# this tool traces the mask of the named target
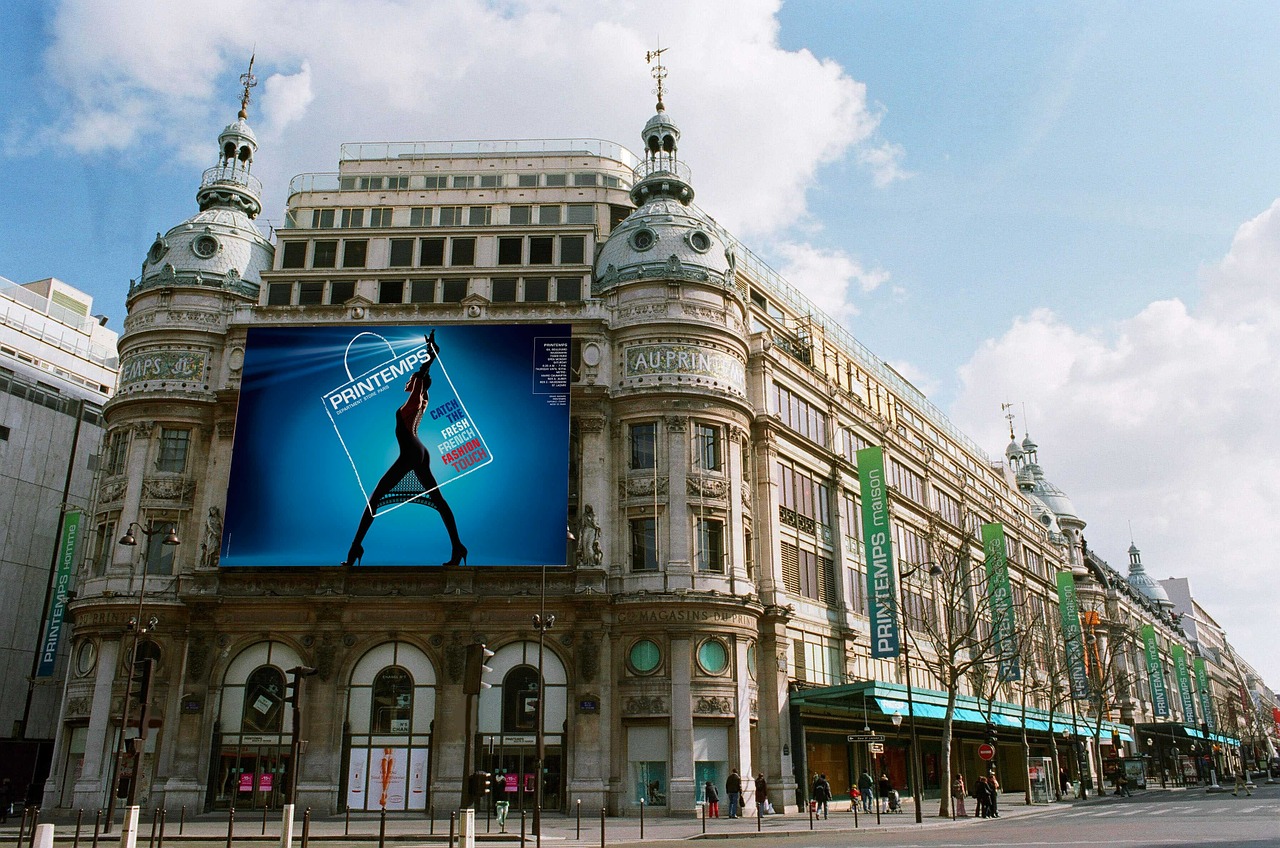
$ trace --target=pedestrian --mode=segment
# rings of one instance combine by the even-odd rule
[[[816,803],[816,812],[821,814],[824,820],[829,818],[829,803],[831,799],[831,790],[829,782],[824,773],[816,776],[813,788],[813,798]]]
[[[957,817],[967,817],[967,813],[965,805],[965,797],[967,792],[965,782],[962,774],[957,773],[952,785],[952,795],[954,802],[954,815]]]
[[[1059,797],[1069,794],[1071,790],[1070,774],[1067,768],[1063,767],[1060,771],[1059,778]]]
[[[1131,797],[1131,793],[1129,789],[1129,781],[1125,772],[1121,770],[1117,770],[1115,778],[1115,795],[1122,797]]]
[[[707,780],[704,787],[704,800],[707,805],[707,816],[714,818],[719,818],[719,798],[717,789],[713,781]]]
[[[1243,767],[1238,767],[1235,772],[1235,780],[1232,795],[1237,798],[1240,790],[1245,790],[1247,796],[1251,797],[1252,793],[1248,786]]]
[[[726,791],[728,798],[728,818],[736,818],[739,814],[739,805],[741,797],[742,785],[742,780],[736,768],[732,770],[726,782]]]
[[[873,795],[874,781],[868,771],[864,769],[859,777],[857,786],[861,798],[862,810],[867,813],[871,813],[871,807]]]
[[[877,790],[879,798],[879,806],[882,812],[888,812],[887,805],[890,793],[892,790],[892,785],[886,773],[882,773],[877,786]]]
[[[976,800],[976,813],[979,818],[987,818],[991,816],[991,790],[987,780],[986,776],[980,776],[977,780],[973,790],[973,794]]]
[[[7,820],[12,802],[12,795],[11,780],[5,777],[0,783],[0,823],[7,823]]]
[[[991,817],[999,817],[998,806],[998,797],[1001,790],[1000,784],[995,773],[994,768],[990,768],[988,775],[988,783],[990,790],[990,803],[989,808]]]
[[[768,792],[768,784],[763,773],[760,773],[755,780],[755,787],[757,811],[759,817],[763,817],[769,809]]]

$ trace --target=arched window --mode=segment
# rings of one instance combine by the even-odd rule
[[[372,732],[380,734],[407,734],[411,732],[414,681],[410,673],[404,668],[397,666],[391,666],[381,670],[376,676],[371,689]]]
[[[280,670],[272,666],[262,666],[252,672],[246,679],[242,718],[242,731],[253,733],[280,733],[283,729],[285,686],[284,675]]]
[[[537,703],[539,692],[539,682],[537,668],[522,665],[514,668],[504,678],[502,689],[503,697],[502,728],[503,732],[523,732],[535,730],[537,726]]]

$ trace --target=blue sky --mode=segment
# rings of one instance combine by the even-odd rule
[[[450,2],[235,0],[204,10],[188,3],[18,0],[5,5],[6,71],[1,77],[0,155],[8,182],[0,202],[0,275],[21,283],[52,275],[88,291],[119,330],[125,291],[154,235],[191,215],[200,172],[214,163],[216,133],[235,116],[238,74],[255,48],[260,80],[250,118],[262,143],[254,171],[265,181],[265,222],[280,221],[289,177],[304,171],[333,171],[341,141],[601,136],[633,147],[654,103],[643,55],[659,41],[670,48],[667,106],[684,133],[680,153],[692,166],[699,202],[873,350],[913,380],[995,456],[1008,439],[1000,403],[1024,405],[1047,472],[1077,503],[1092,548],[1121,568],[1132,536],[1154,576],[1183,575],[1274,685],[1280,685],[1280,660],[1272,659],[1268,594],[1280,532],[1272,516],[1280,470],[1269,437],[1280,403],[1280,298],[1274,286],[1280,255],[1280,166],[1280,6],[1271,3],[741,2]]]

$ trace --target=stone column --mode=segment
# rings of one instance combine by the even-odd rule
[[[665,571],[668,589],[693,589],[693,564],[689,556],[693,548],[687,483],[690,467],[689,433],[691,420],[685,416],[669,416],[664,419],[666,439],[665,466],[669,482],[668,487],[665,544],[660,546],[666,560]]]
[[[74,786],[72,806],[79,808],[94,809],[105,806],[115,749],[106,747],[114,741],[109,732],[112,726],[112,688],[119,659],[120,640],[102,640],[99,645],[93,696],[82,771]]]
[[[769,798],[780,812],[787,801],[795,797],[795,784],[790,747],[790,714],[788,696],[788,673],[791,644],[786,632],[789,614],[784,607],[767,607],[760,624],[759,679],[759,741],[761,762],[756,765],[756,771],[764,773],[769,785]]]
[[[697,797],[693,758],[693,721],[691,687],[692,663],[692,644],[688,635],[672,636],[670,644],[671,662],[670,744],[671,770],[668,792],[668,812],[673,813],[684,813],[695,809]]]

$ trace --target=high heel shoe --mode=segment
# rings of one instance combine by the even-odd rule
[[[347,560],[341,563],[342,566],[349,567],[354,565],[359,566],[364,552],[361,544],[353,544],[350,549],[348,555]]]
[[[460,543],[455,543],[452,549],[452,555],[450,560],[442,564],[445,567],[457,566],[460,564],[466,566],[467,548]]]

